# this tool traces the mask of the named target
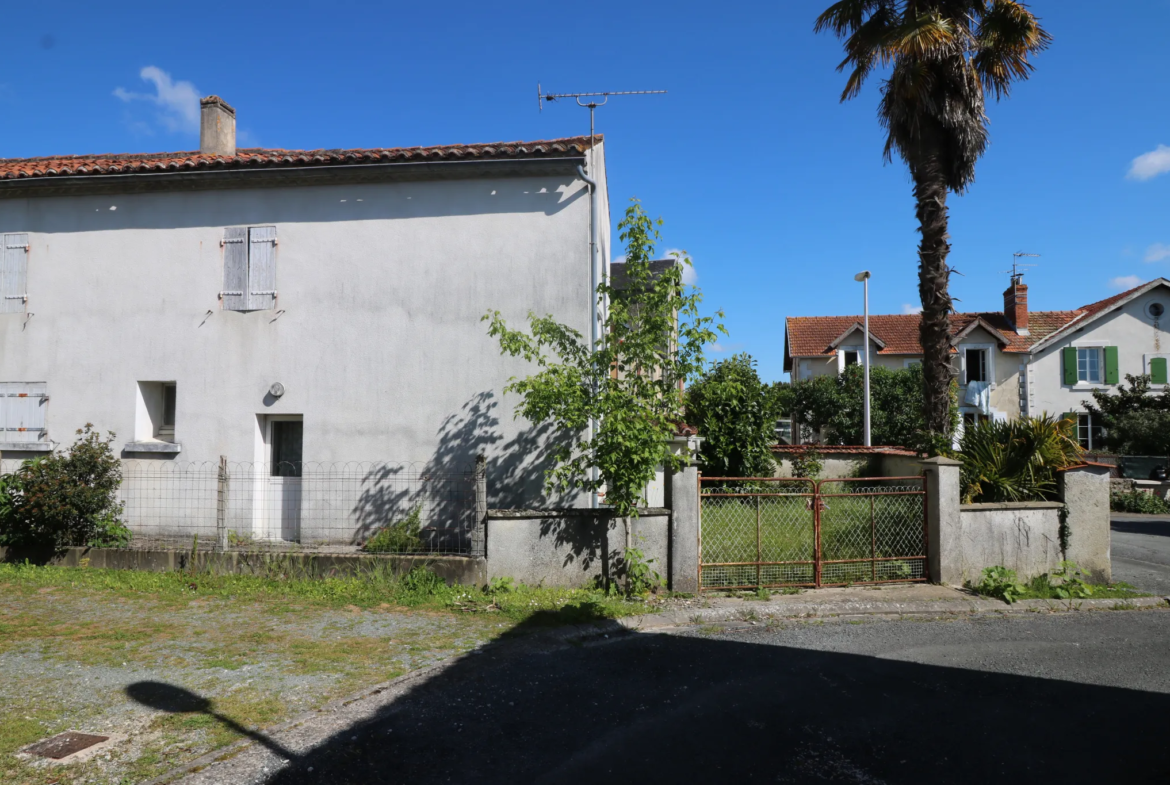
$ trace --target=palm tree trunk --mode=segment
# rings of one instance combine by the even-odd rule
[[[947,435],[951,432],[950,401],[951,369],[949,319],[952,303],[948,290],[950,269],[946,263],[950,248],[948,231],[947,188],[941,128],[923,128],[921,146],[910,168],[914,182],[914,195],[922,239],[919,248],[919,288],[922,310],[920,328],[920,339],[923,350],[924,412],[927,427],[934,434]]]

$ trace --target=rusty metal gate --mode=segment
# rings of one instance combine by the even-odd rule
[[[798,586],[815,587],[873,583],[918,582],[930,580],[927,559],[926,477],[896,477],[822,480],[775,478],[725,478],[700,476],[700,590],[733,590]]]

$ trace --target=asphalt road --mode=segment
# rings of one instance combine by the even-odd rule
[[[1149,593],[1170,595],[1170,516],[1130,516],[1115,514],[1112,522],[1111,555],[1114,580],[1126,581]]]
[[[258,779],[272,783],[595,783],[599,782],[946,783],[985,783],[1011,777],[1033,782],[1170,782],[1170,667],[1170,610],[962,617],[943,621],[804,622],[730,630],[694,629],[682,634],[634,634],[603,644],[517,652],[514,647],[488,648],[403,696],[362,727],[342,727],[329,742]]]

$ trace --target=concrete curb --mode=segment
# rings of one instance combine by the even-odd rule
[[[744,601],[738,606],[678,610],[621,618],[614,623],[628,631],[649,631],[704,623],[769,619],[821,619],[841,617],[874,616],[896,617],[911,616],[941,616],[1015,613],[1058,612],[1170,608],[1170,597],[1146,597],[1130,599],[1068,600],[1023,600],[1010,605],[1000,601],[980,598],[959,601],[865,602],[818,603],[798,602],[762,602]]]

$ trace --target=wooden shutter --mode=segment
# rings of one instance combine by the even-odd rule
[[[1149,368],[1152,384],[1165,384],[1170,383],[1168,376],[1167,359],[1164,357],[1156,357],[1149,360]]]
[[[276,227],[254,227],[249,230],[249,310],[271,309],[275,307],[276,295],[276,257],[275,253],[276,237]]]
[[[0,390],[3,394],[3,401],[0,405],[3,411],[4,431],[0,441],[19,443],[41,441],[45,430],[45,412],[47,401],[47,385],[43,383],[8,383],[0,385]]]
[[[1077,355],[1077,351],[1075,347],[1069,347],[1062,350],[1063,364],[1063,381],[1065,385],[1074,386],[1078,383]]]
[[[0,250],[0,307],[0,313],[24,313],[27,296],[27,275],[28,235],[24,233],[3,235]]]
[[[1107,346],[1103,348],[1104,362],[1104,384],[1119,384],[1118,352],[1118,347],[1114,346]]]
[[[248,256],[247,229],[243,227],[229,227],[224,231],[223,248],[224,270],[223,289],[220,294],[224,310],[248,310]]]

